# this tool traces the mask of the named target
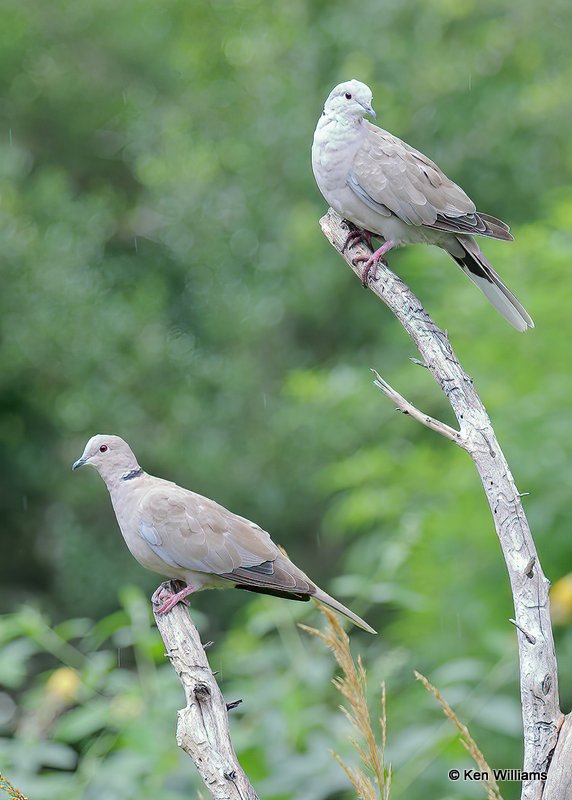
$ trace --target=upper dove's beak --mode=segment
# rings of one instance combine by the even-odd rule
[[[367,114],[371,116],[374,119],[376,119],[376,113],[371,105],[367,104],[369,105],[363,105],[364,108]]]
[[[82,457],[75,462],[72,466],[72,471],[74,471],[85,464],[87,460],[86,458],[82,456]]]

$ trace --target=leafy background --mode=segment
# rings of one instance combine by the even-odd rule
[[[104,487],[94,473],[71,475],[69,467],[93,432],[116,432],[129,440],[146,469],[204,493],[265,526],[305,570],[381,630],[376,639],[354,630],[351,640],[368,668],[372,708],[379,702],[379,681],[388,685],[389,757],[395,769],[393,797],[468,798],[482,796],[478,785],[449,783],[447,770],[468,763],[453,731],[411,673],[415,667],[430,677],[468,725],[493,767],[519,767],[521,729],[511,600],[502,559],[475,471],[466,455],[395,412],[371,386],[371,366],[430,414],[450,420],[450,411],[426,372],[410,364],[413,348],[389,312],[360,287],[320,234],[317,222],[325,207],[312,179],[308,151],[324,97],[337,81],[355,76],[371,84],[379,122],[431,156],[472,195],[480,208],[512,223],[515,244],[486,243],[487,254],[533,315],[538,328],[522,337],[513,332],[441,252],[413,247],[391,255],[392,267],[409,282],[450,337],[482,395],[522,491],[545,570],[554,582],[572,570],[569,542],[572,445],[569,290],[572,207],[570,4],[463,0],[332,2],[235,0],[138,2],[4,0],[0,30],[1,285],[0,550],[0,769],[33,799],[178,798],[199,792],[193,766],[179,753],[172,734],[182,694],[151,622],[147,597],[159,579],[133,563],[116,528]],[[262,795],[270,800],[348,800],[348,780],[328,752],[333,747],[351,763],[354,756],[330,680],[335,668],[321,645],[296,629],[297,620],[317,622],[313,608],[238,592],[210,592],[194,599],[192,615],[214,646],[210,653],[227,698],[245,701],[231,718],[241,761]],[[560,591],[557,636],[563,706],[572,702],[570,591]],[[518,785],[506,784],[502,794],[515,799]]]

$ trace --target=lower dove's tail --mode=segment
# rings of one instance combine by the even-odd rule
[[[350,619],[353,623],[362,629],[372,634],[376,634],[376,631],[362,619],[349,609],[322,590],[316,587],[316,591],[313,597],[317,600],[321,602]]]
[[[486,296],[492,304],[514,328],[521,332],[534,327],[534,322],[522,305],[506,286],[490,264],[474,240],[467,237],[456,237],[464,252],[463,256],[450,254],[464,272]]]

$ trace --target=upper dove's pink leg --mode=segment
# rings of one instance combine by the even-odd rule
[[[175,605],[181,602],[187,605],[186,597],[195,591],[195,587],[187,586],[176,592],[172,591],[174,582],[163,582],[154,593],[152,597],[152,601],[153,605],[157,605],[161,604],[159,608],[155,610],[155,613],[160,614],[168,613]]]
[[[368,258],[365,256],[358,256],[354,259],[354,263],[361,261],[366,261],[363,269],[361,278],[363,287],[367,286],[370,272],[373,267],[373,273],[374,277],[379,262],[388,251],[394,246],[394,241],[388,240],[383,243],[383,245],[374,252]]]

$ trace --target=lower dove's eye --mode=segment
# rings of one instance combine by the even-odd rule
[[[351,100],[352,98],[352,96],[350,92],[346,92],[345,95],[345,97],[347,100]]]
[[[108,446],[106,445],[101,445],[99,449],[102,454],[108,450]]]

